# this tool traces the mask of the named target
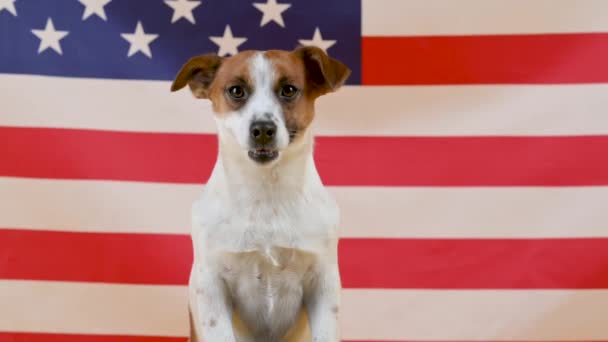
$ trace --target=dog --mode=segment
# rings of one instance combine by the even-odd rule
[[[194,256],[189,283],[190,340],[194,342],[261,342],[296,341],[335,342],[340,340],[339,317],[341,282],[338,265],[338,228],[340,213],[337,204],[322,183],[313,158],[313,133],[310,127],[315,115],[315,100],[320,96],[337,91],[352,73],[348,67],[316,47],[298,47],[292,50],[243,51],[231,57],[206,54],[191,58],[181,67],[172,84],[171,91],[177,91],[188,85],[195,98],[211,100],[217,130],[218,156],[211,175],[199,198],[192,205],[192,239]]]

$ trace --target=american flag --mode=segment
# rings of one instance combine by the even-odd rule
[[[215,162],[217,145],[210,103],[194,99],[188,92],[169,93],[170,83],[181,65],[192,56],[208,52],[230,55],[246,49],[292,49],[299,45],[317,45],[354,70],[344,89],[319,99],[316,120],[316,161],[322,178],[338,201],[342,212],[340,262],[343,286],[341,320],[344,341],[608,341],[608,0],[0,0],[0,341],[85,341],[94,342],[185,341],[188,331],[186,283],[191,262],[190,205],[199,194]]]

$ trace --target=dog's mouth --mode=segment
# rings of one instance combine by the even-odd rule
[[[269,163],[277,158],[279,154],[278,150],[271,149],[267,148],[257,148],[248,151],[248,156],[253,160],[258,163],[263,164]]]

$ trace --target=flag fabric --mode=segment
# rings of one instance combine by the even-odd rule
[[[344,341],[608,341],[608,29],[608,2],[603,0],[221,0],[0,0],[0,341],[185,341],[188,331],[186,284],[191,263],[190,206],[202,189],[215,161],[217,145],[210,103],[195,99],[187,92],[169,93],[170,83],[180,66],[192,56],[213,51],[225,56],[249,49],[292,49],[299,45],[317,45],[352,68],[352,76],[339,92],[320,98],[317,104],[315,157],[321,177],[341,206],[340,266],[343,286],[341,320]]]

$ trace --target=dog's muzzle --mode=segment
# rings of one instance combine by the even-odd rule
[[[277,127],[275,123],[271,121],[253,121],[250,127],[250,136],[252,149],[248,151],[248,154],[251,159],[262,164],[270,162],[277,158],[279,154],[275,147],[275,139],[277,131]]]

